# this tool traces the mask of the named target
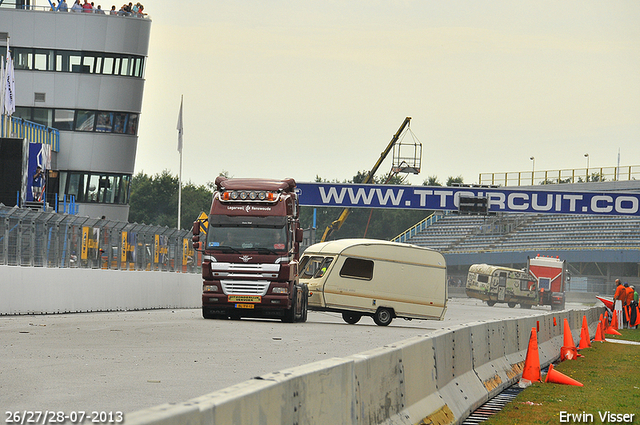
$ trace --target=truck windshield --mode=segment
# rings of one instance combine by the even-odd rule
[[[290,243],[287,239],[287,226],[286,217],[278,217],[218,216],[212,215],[209,219],[209,225],[206,249],[236,252],[249,250],[270,253],[288,252]]]

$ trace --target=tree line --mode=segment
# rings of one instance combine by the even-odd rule
[[[179,178],[165,169],[162,173],[151,176],[141,172],[133,176],[131,186],[129,221],[139,223],[175,228],[177,224],[178,192]],[[433,211],[417,210],[394,210],[360,208],[353,209],[341,229],[332,234],[332,239],[355,237],[359,238],[363,237],[388,240],[398,235],[418,222],[430,215]],[[215,185],[212,181],[199,186],[190,181],[182,185],[182,195],[180,225],[180,229],[189,229],[202,211],[208,214]],[[301,226],[306,229],[313,226],[314,209],[316,214],[316,236],[319,241],[327,226],[340,216],[342,209],[334,207],[316,208],[302,206],[301,211]],[[375,184],[406,184],[400,176],[388,174],[373,178]],[[367,171],[360,171],[351,179],[341,183],[361,183],[367,175]],[[422,183],[426,186],[442,186],[436,176],[430,176]],[[463,177],[448,177],[446,186],[463,183]],[[330,182],[316,175],[315,182]],[[225,171],[220,174],[228,176]],[[332,183],[340,183],[336,179]]]

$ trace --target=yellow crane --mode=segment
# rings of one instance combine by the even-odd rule
[[[374,166],[369,172],[362,183],[364,184],[368,184],[372,182],[374,176],[381,164],[388,155],[398,140],[405,129],[409,124],[411,117],[406,117],[404,121],[387,146]],[[350,213],[350,208],[344,208],[338,219],[332,222],[326,229],[322,237],[321,242],[325,242],[332,234],[340,229],[346,220]]]

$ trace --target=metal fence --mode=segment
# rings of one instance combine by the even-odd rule
[[[85,217],[52,212],[36,211],[0,205],[0,265],[64,268],[81,268],[129,270],[164,271],[199,273],[201,261],[200,253],[194,252],[189,231],[132,223]]]
[[[537,170],[518,172],[486,173],[479,174],[478,184],[483,185],[514,186],[524,186],[546,184],[581,183],[588,182],[619,181],[626,181],[635,180],[640,178],[640,166],[634,165],[635,166],[607,167],[595,167],[574,169],[554,170]]]

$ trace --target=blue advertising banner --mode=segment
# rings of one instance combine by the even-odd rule
[[[26,201],[32,201],[43,202],[46,189],[46,171],[50,168],[51,162],[51,145],[36,143],[29,143],[29,148],[27,172],[27,188]]]
[[[297,183],[300,205],[322,207],[422,209],[427,210],[458,210],[460,197],[487,198],[488,212],[540,213],[601,215],[640,216],[640,193],[634,192],[571,192],[547,190],[521,190],[512,188],[448,187],[412,186],[402,185],[372,185],[317,183]]]

